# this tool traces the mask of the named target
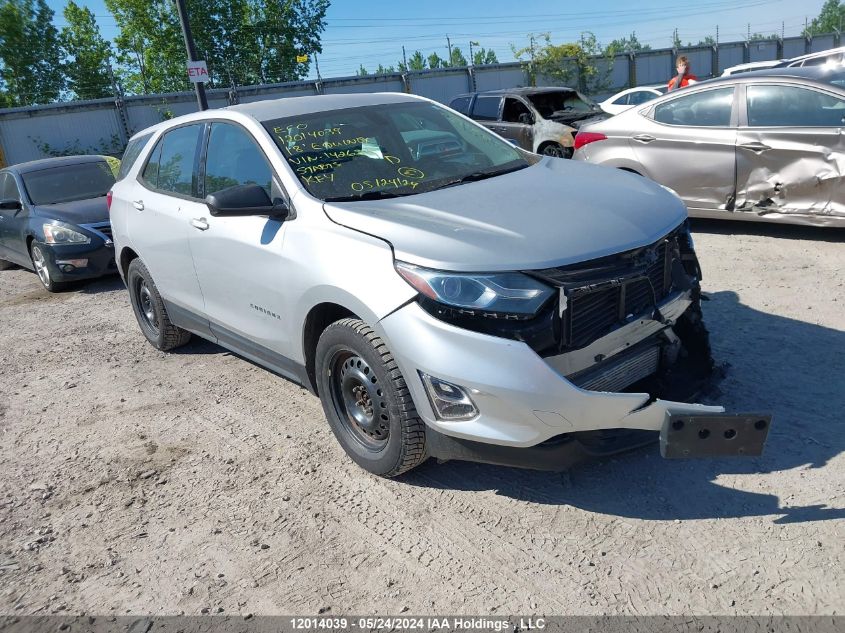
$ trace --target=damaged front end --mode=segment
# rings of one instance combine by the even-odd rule
[[[588,396],[624,399],[642,396],[615,425],[602,424],[556,435],[537,445],[515,449],[495,447],[444,437],[433,438],[432,453],[435,457],[483,461],[541,469],[563,469],[588,456],[611,454],[660,439],[663,457],[678,458],[761,454],[768,433],[770,415],[725,415],[723,408],[690,404],[713,385],[719,374],[714,367],[708,332],[702,320],[700,282],[702,275],[686,222],[656,242],[637,249],[575,265],[524,272],[557,289],[557,298],[531,320],[485,319],[484,333],[520,340],[530,346],[551,369]],[[427,307],[439,318],[467,328],[466,317],[431,305]],[[559,419],[539,411],[534,411],[542,419]],[[470,329],[478,329],[479,321],[475,320]],[[573,410],[572,414],[581,419],[584,415]]]

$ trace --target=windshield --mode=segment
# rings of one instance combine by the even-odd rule
[[[565,117],[572,118],[583,116],[592,113],[599,108],[596,104],[574,91],[562,90],[530,94],[526,95],[543,118]]]
[[[65,165],[22,174],[22,178],[30,200],[35,205],[46,205],[105,196],[115,182],[114,176],[106,161],[100,161]]]
[[[302,184],[313,196],[328,201],[371,199],[416,194],[496,175],[528,166],[527,162],[512,145],[448,109],[433,104],[413,102],[360,107],[328,111],[268,121],[264,124]]]

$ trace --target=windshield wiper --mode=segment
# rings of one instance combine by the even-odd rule
[[[359,194],[344,196],[328,197],[323,200],[329,202],[357,201],[364,200],[374,200],[400,197],[404,195],[411,195],[409,194],[399,194],[388,191],[370,191]]]
[[[450,187],[469,182],[473,182],[506,174],[522,169],[529,165],[519,165],[517,166],[496,171],[480,172],[474,172],[457,179],[447,182],[442,185],[435,188],[434,190]]]

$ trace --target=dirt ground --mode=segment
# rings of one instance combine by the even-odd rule
[[[396,481],[370,477],[346,458],[327,426],[318,400],[301,388],[199,339],[173,354],[160,353],[145,342],[132,315],[126,291],[117,278],[99,280],[58,296],[45,293],[34,274],[19,269],[0,272],[0,614],[191,614],[352,614],[842,614],[845,600],[845,232],[698,221],[694,234],[710,300],[704,307],[717,361],[730,364],[717,401],[734,410],[772,410],[775,418],[764,458],[686,462],[661,460],[656,446],[555,474],[462,463],[428,464]]]

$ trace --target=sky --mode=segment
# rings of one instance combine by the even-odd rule
[[[716,37],[717,25],[719,42],[744,40],[748,31],[769,34],[784,31],[786,36],[800,35],[805,23],[818,15],[824,0],[807,0],[799,4],[794,0],[601,0],[567,2],[540,0],[427,0],[418,4],[401,0],[334,0],[326,15],[327,26],[322,36],[323,53],[317,56],[322,78],[354,75],[362,64],[370,73],[380,65],[394,66],[401,60],[403,44],[408,56],[417,49],[427,56],[434,51],[444,58],[448,57],[447,38],[469,58],[469,41],[478,42],[481,47],[494,50],[500,62],[514,61],[511,44],[520,49],[528,45],[528,35],[549,32],[554,44],[579,40],[583,32],[592,31],[602,45],[635,32],[640,42],[656,48],[670,47],[675,27],[683,43],[695,43],[709,35]],[[101,0],[76,0],[78,4],[88,6],[95,14],[104,37],[111,40],[117,33],[116,23]],[[66,0],[47,0],[56,13],[55,22],[60,27],[65,23],[61,14]],[[309,78],[316,78],[316,70],[312,64]]]

